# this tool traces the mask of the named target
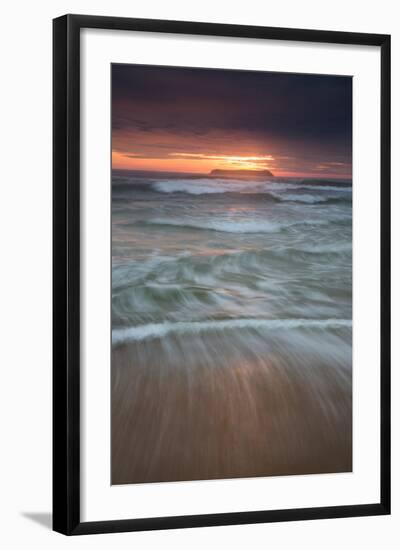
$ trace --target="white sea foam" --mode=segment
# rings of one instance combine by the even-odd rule
[[[350,328],[353,321],[345,319],[245,319],[220,320],[184,322],[174,322],[155,323],[126,328],[116,329],[112,330],[112,343],[114,346],[129,342],[146,340],[160,338],[170,334],[176,334],[180,335],[189,334],[198,334],[213,331],[221,331],[237,329],[276,330],[306,328],[329,329],[342,328]]]
[[[291,193],[291,194],[278,193],[272,192],[271,194],[275,197],[281,200],[286,201],[290,201],[299,202],[303,203],[310,204],[325,202],[329,197],[324,197],[320,195],[300,194],[295,194]]]
[[[174,193],[181,192],[196,195],[206,194],[211,193],[217,193],[224,192],[213,186],[209,184],[208,180],[166,180],[157,182],[152,185],[153,188],[160,192],[167,193]]]
[[[184,193],[194,195],[201,195],[227,193],[256,194],[271,193],[275,191],[281,193],[292,190],[307,189],[317,191],[351,192],[351,187],[326,186],[322,186],[299,182],[295,184],[287,182],[267,181],[231,180],[202,178],[196,179],[182,179],[164,180],[153,183],[152,187],[159,192],[166,193]],[[300,200],[303,202],[313,202],[306,199]],[[298,197],[303,197],[308,195],[298,195]]]
[[[298,189],[297,185],[284,183],[235,180],[214,179],[204,178],[202,179],[163,180],[152,184],[153,188],[162,193],[175,193],[180,192],[195,195],[229,193],[252,194],[257,194],[268,193],[275,190],[283,191],[293,189]]]
[[[343,192],[351,193],[352,191],[352,187],[350,186],[345,187],[345,186],[341,187],[337,186],[324,186],[312,185],[302,184],[296,187],[299,188],[304,188],[322,191],[326,191]]]
[[[240,220],[206,219],[165,219],[161,218],[151,220],[147,223],[154,225],[161,225],[177,227],[184,227],[232,233],[274,233],[280,231],[283,225],[265,220],[249,220],[244,221]]]
[[[232,180],[213,180],[205,178],[203,179],[183,180],[165,180],[154,183],[153,188],[160,192],[167,193],[175,193],[180,192],[195,195],[229,193],[262,193],[265,189],[265,184],[263,183],[248,182]]]

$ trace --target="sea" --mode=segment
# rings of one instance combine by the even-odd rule
[[[112,172],[112,339],[113,483],[126,483],[350,471],[352,462],[351,425],[352,353],[352,180],[276,177],[236,179],[187,174],[117,171]]]

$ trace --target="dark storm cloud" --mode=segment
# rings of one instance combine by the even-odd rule
[[[214,70],[148,67],[124,65],[113,65],[113,100],[116,108],[115,121],[122,127],[134,126],[146,131],[159,128],[188,132],[211,128],[230,130],[247,130],[270,134],[310,135],[326,139],[335,136],[347,139],[351,138],[351,78],[345,77]],[[161,104],[172,108],[170,115],[159,119],[150,112],[140,113],[139,105],[156,107],[156,115]],[[182,121],[171,117],[179,112],[181,105],[185,111],[189,104],[193,109],[189,120],[185,116]],[[129,117],[125,112],[118,112],[118,105],[132,103],[133,111]]]

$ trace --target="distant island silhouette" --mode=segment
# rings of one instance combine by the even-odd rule
[[[241,178],[246,178],[263,177],[267,176],[270,177],[274,177],[274,175],[271,171],[267,170],[258,170],[236,169],[213,169],[209,174],[210,177]]]

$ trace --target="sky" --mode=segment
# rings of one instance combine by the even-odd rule
[[[270,170],[275,176],[336,177],[351,177],[352,142],[352,77],[247,71],[112,64],[112,169],[207,173],[214,169]]]

